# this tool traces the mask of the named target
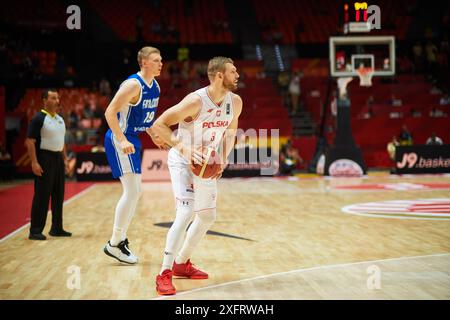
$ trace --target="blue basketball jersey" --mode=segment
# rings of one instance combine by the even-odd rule
[[[119,123],[121,128],[125,135],[137,135],[141,132],[145,131],[147,128],[151,127],[155,119],[160,93],[159,85],[155,79],[149,84],[141,77],[139,73],[137,73],[130,76],[127,80],[134,79],[139,82],[141,89],[140,99],[135,105],[131,104],[122,109],[118,114]]]
[[[126,173],[132,173],[141,174],[141,142],[138,135],[142,132],[151,127],[154,121],[160,94],[160,87],[155,79],[149,84],[137,73],[130,76],[127,80],[138,81],[141,87],[140,100],[135,104],[129,104],[122,109],[118,114],[119,126],[129,141],[134,145],[135,150],[135,154],[124,154],[120,148],[117,140],[110,129],[106,132],[104,144],[107,158],[112,170],[112,174],[115,179]]]

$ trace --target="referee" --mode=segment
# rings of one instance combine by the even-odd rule
[[[63,118],[56,113],[59,107],[59,97],[57,91],[53,89],[45,89],[42,93],[43,108],[33,118],[28,129],[26,144],[31,161],[32,169],[35,176],[29,239],[34,240],[46,240],[46,238],[42,233],[45,226],[50,198],[51,196],[52,224],[49,234],[56,237],[70,237],[71,233],[64,230],[62,217],[64,193],[65,176],[65,172],[68,168],[64,143],[65,133],[66,130]]]

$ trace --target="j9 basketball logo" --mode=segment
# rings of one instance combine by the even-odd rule
[[[408,168],[412,168],[416,163],[418,158],[416,153],[405,153],[403,156],[402,162],[397,162],[397,167],[401,169],[402,168],[404,168],[407,164],[408,166]]]
[[[77,169],[77,173],[80,174],[88,173],[86,174],[88,174],[92,172],[94,168],[94,163],[91,161],[83,161],[80,167],[80,168]]]

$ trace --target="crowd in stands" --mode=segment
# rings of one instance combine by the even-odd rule
[[[161,111],[177,102],[187,93],[207,84],[205,61],[190,61],[188,45],[199,43],[232,44],[230,23],[223,3],[213,12],[202,11],[207,0],[165,2],[160,0],[154,0],[138,4],[125,13],[114,9],[124,5],[115,1],[108,10],[102,10],[107,1],[97,1],[88,1],[93,10],[97,11],[107,26],[123,40],[153,41],[179,45],[178,61],[164,61],[163,73],[158,79],[163,90],[160,105]],[[97,77],[90,88],[76,86],[72,79],[80,73],[79,66],[69,59],[68,53],[58,49],[37,50],[20,37],[12,37],[0,32],[0,65],[5,73],[14,74],[23,79],[40,79],[51,77],[64,79],[64,88],[61,95],[62,113],[67,123],[68,132],[67,143],[98,145],[105,130],[104,111],[119,84],[116,78],[109,76]],[[449,93],[449,70],[450,48],[448,37],[450,31],[448,14],[443,17],[438,33],[430,29],[409,47],[398,47],[397,75],[425,75],[426,82],[432,86],[425,95],[436,97],[437,104],[428,105],[411,104],[404,92],[398,93],[394,90],[387,95],[369,94],[361,104],[365,104],[356,117],[362,120],[375,120],[387,109],[389,118],[402,120],[411,118],[424,120],[448,118],[450,102]],[[326,43],[329,36],[337,32],[335,17],[326,23],[324,19],[329,16],[336,6],[336,2],[329,0],[319,1],[298,12],[294,10],[302,5],[288,0],[281,1],[283,13],[278,16],[274,8],[280,6],[279,1],[271,0],[263,3],[253,0],[255,12],[263,42],[273,44],[303,44],[319,42]],[[324,90],[315,88],[311,80],[324,83],[316,73],[313,77],[303,67],[294,66],[289,70],[282,71],[274,77],[274,83],[278,83],[278,91],[263,102],[255,101],[259,94],[254,81],[269,78],[262,67],[248,67],[245,72],[240,72],[239,93],[244,93],[249,113],[242,118],[244,125],[255,126],[255,120],[251,122],[252,112],[263,106],[271,108],[278,97],[291,114],[296,114],[304,108],[311,111],[311,101],[325,102]],[[124,46],[118,55],[119,64],[114,66],[115,72],[123,77],[136,67],[135,55],[130,46]],[[386,30],[390,24],[399,40],[406,38],[407,24],[403,18],[410,17],[416,2],[412,1],[405,15],[396,20],[386,15]],[[28,89],[15,111],[24,112],[29,119],[39,107],[39,100]],[[273,118],[279,114],[264,111],[266,118]],[[320,121],[320,112],[316,112],[315,121]],[[383,148],[391,133],[380,144]],[[272,91],[271,84],[262,91]],[[390,82],[405,83],[395,78]],[[123,14],[123,19],[117,19],[118,13]],[[260,118],[261,125],[266,125],[265,120]],[[424,143],[422,136],[416,143]],[[316,17],[317,21],[310,21],[310,17]],[[156,11],[159,19],[153,18]],[[398,143],[403,142],[399,134]],[[145,11],[138,10],[145,5]],[[356,107],[352,100],[352,110]],[[441,141],[437,138],[429,141]],[[410,3],[402,0],[401,4]],[[381,112],[380,105],[384,108]]]
[[[32,80],[39,80],[46,76],[63,78],[67,79],[75,76],[75,70],[73,66],[67,62],[63,53],[59,54],[54,51],[36,50],[32,49],[31,44],[20,37],[9,37],[3,34],[3,38],[0,42],[0,53],[2,72],[9,75],[13,74],[21,78],[26,78]]]
[[[393,136],[391,141],[388,142],[387,146],[387,150],[389,157],[392,161],[395,161],[395,155],[396,147],[401,146],[408,146],[413,145],[414,141],[413,142],[413,137],[411,133],[408,129],[404,124],[398,136]],[[444,143],[443,139],[437,136],[436,132],[433,131],[428,139],[427,137],[425,144],[430,146],[435,145],[443,145]]]

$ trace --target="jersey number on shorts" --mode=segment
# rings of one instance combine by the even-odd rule
[[[144,120],[144,123],[149,123],[153,120],[155,112],[153,111],[152,112],[148,112],[147,111],[146,116]]]
[[[210,141],[214,141],[216,136],[216,132],[212,132],[211,138]]]

